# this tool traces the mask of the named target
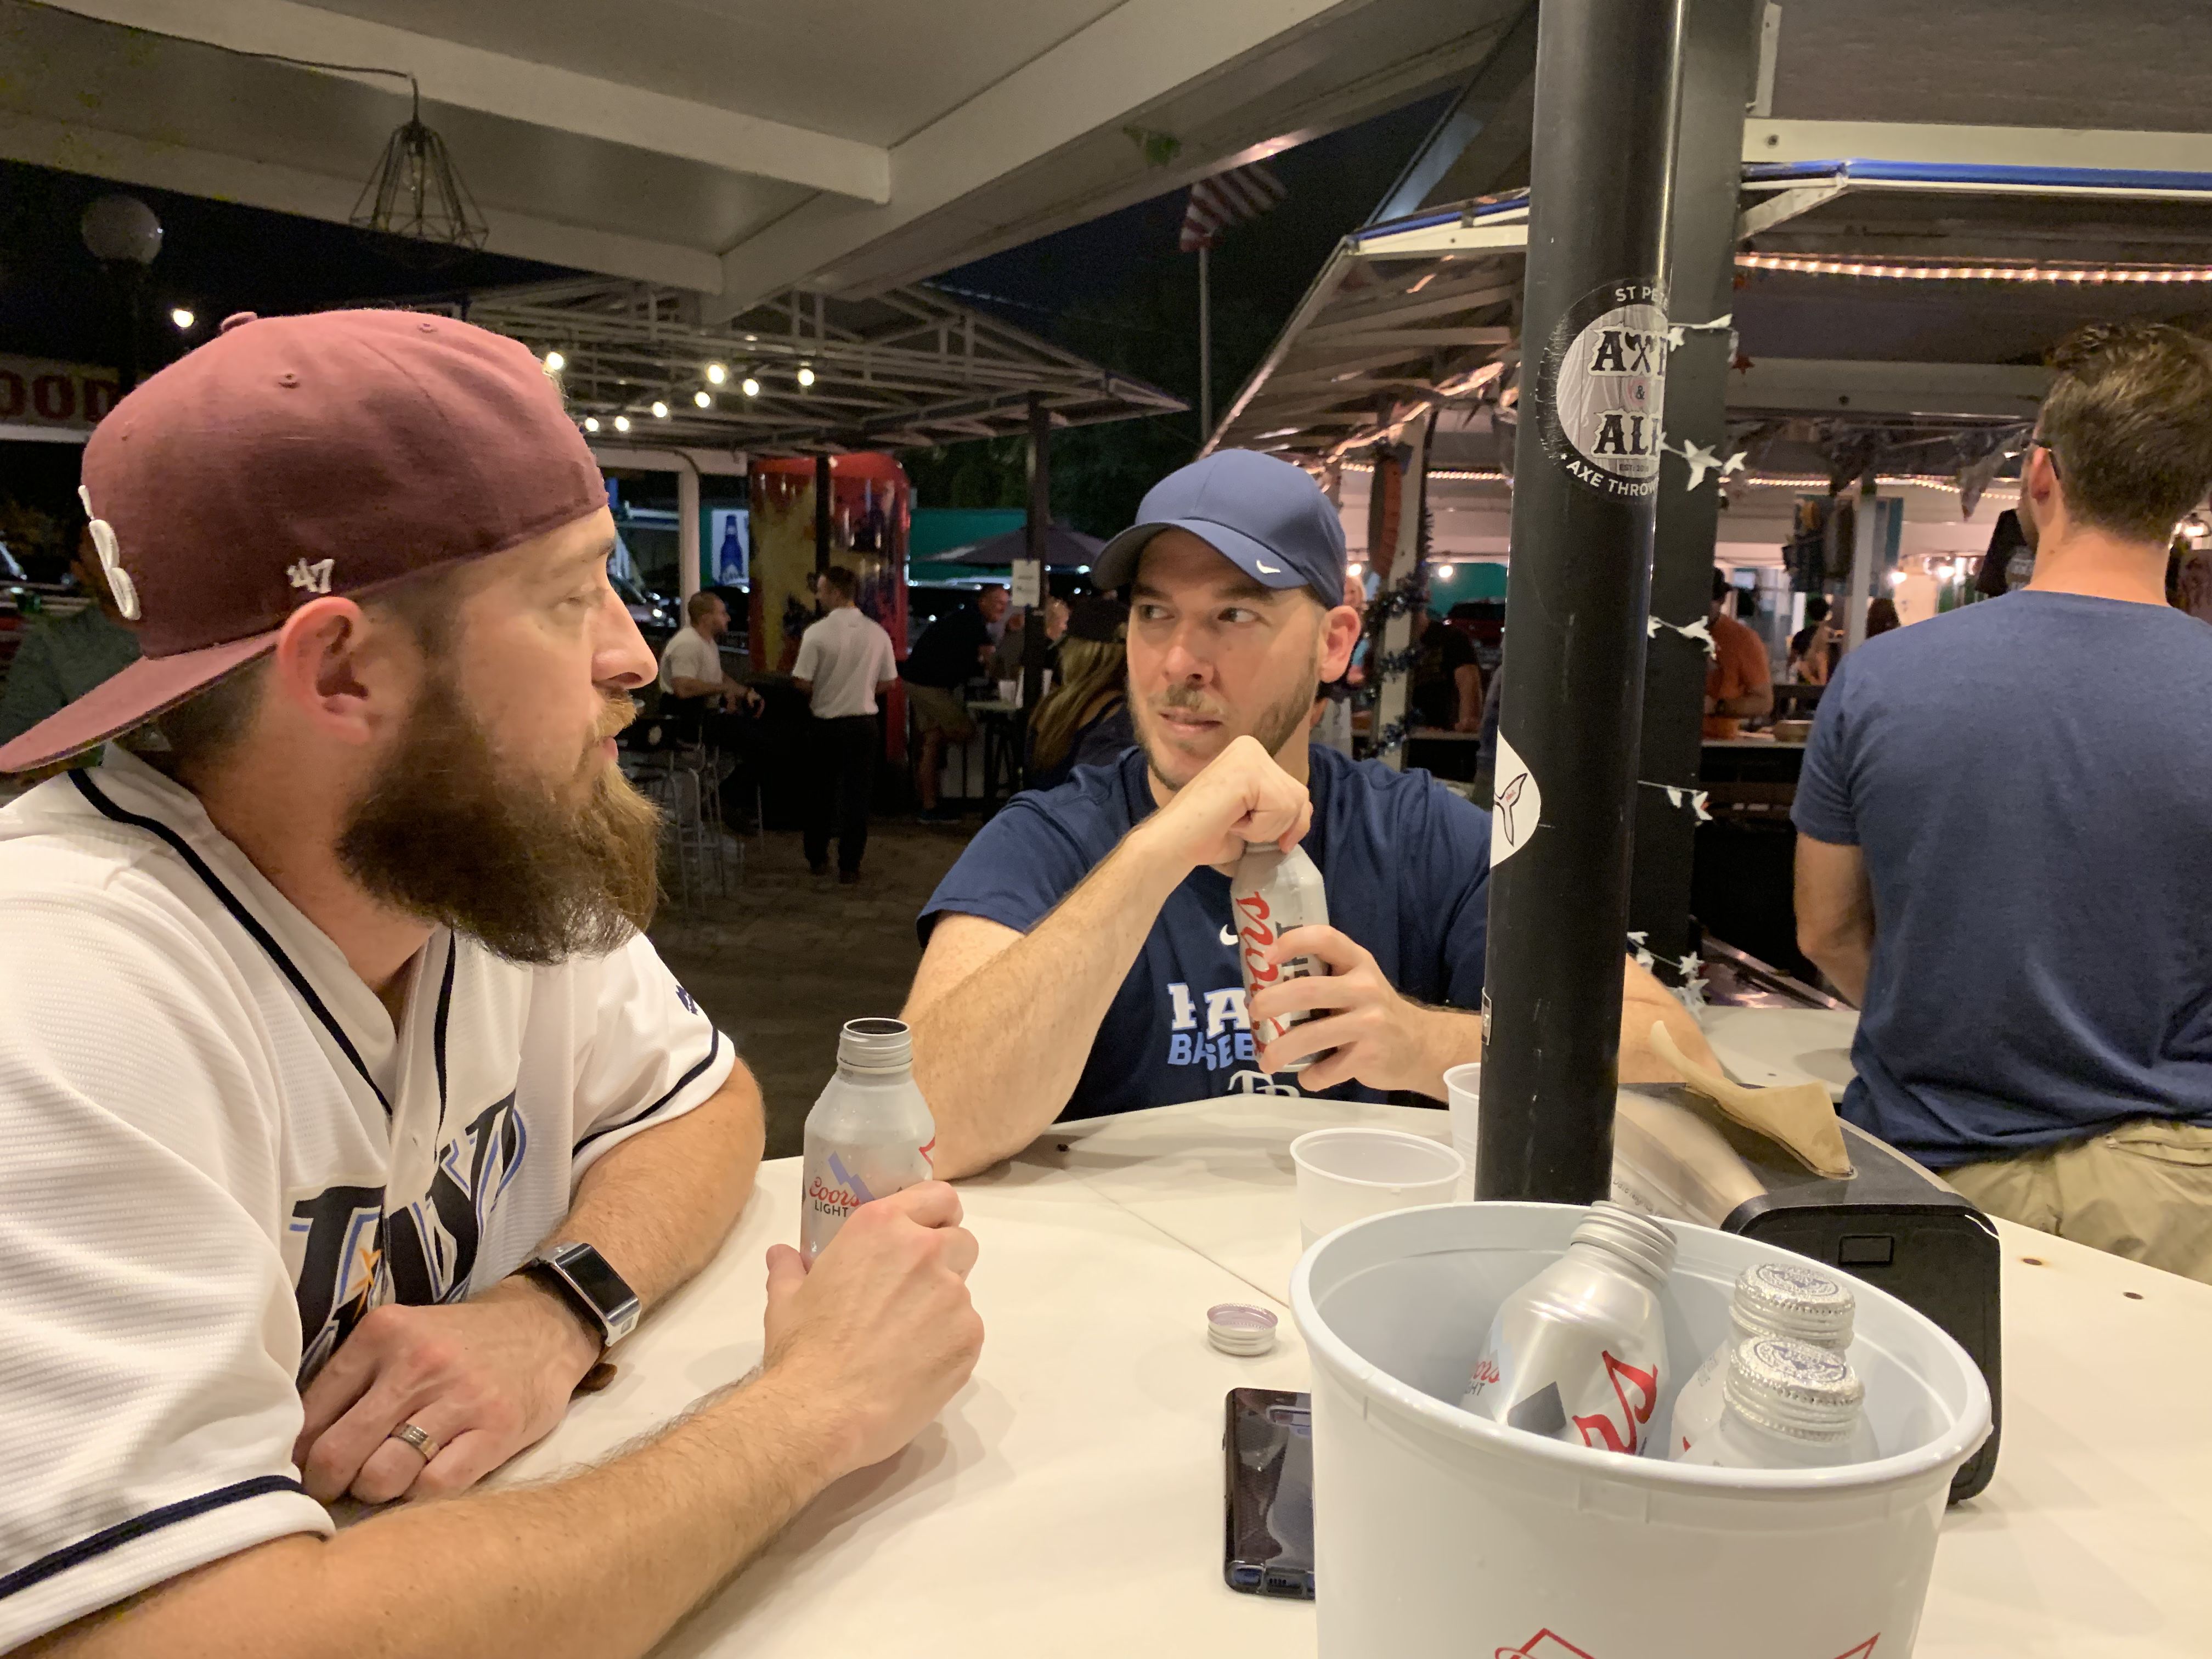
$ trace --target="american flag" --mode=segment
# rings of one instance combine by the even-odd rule
[[[1179,240],[1180,252],[1191,252],[1214,246],[1220,232],[1231,224],[1256,217],[1280,202],[1285,194],[1284,186],[1264,164],[1255,163],[1203,179],[1192,186]]]

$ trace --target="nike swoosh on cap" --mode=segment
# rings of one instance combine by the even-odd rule
[[[1280,568],[1270,565],[1261,560],[1255,560],[1255,568],[1262,574],[1281,574]]]

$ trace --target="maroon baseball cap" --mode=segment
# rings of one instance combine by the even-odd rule
[[[497,553],[606,507],[605,481],[589,448],[536,357],[521,343],[458,320],[400,311],[343,311],[283,318],[231,317],[214,338],[142,384],[102,419],[86,446],[81,476],[92,537],[118,605],[139,636],[141,659],[0,749],[0,773],[31,770],[69,757],[156,716],[270,650],[295,606],[324,594],[361,594],[441,565]]]

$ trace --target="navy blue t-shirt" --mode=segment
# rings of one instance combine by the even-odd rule
[[[2212,627],[2175,610],[2084,596],[2023,590],[1881,635],[1846,657],[1821,699],[1792,815],[1802,833],[1863,849],[1877,913],[1875,948],[1844,1115],[1928,1164],[1940,1168],[2085,1139],[2130,1119],[2212,1122]]]
[[[1303,846],[1324,876],[1330,922],[1372,952],[1386,978],[1403,994],[1425,1003],[1479,1010],[1486,945],[1489,830],[1487,816],[1421,771],[1397,772],[1316,745],[1309,750],[1313,818]],[[1256,1067],[1231,926],[1228,878],[1201,866],[1171,893],[1104,1018],[1065,1116],[1091,1117],[1237,1092],[1299,1093],[1290,1074],[1271,1079]],[[978,915],[1026,933],[1155,809],[1142,750],[1133,750],[1112,767],[1081,767],[1058,789],[1020,793],[986,824],[930,898],[918,922],[925,945],[936,917],[947,911]],[[1326,1098],[1380,1100],[1385,1096],[1353,1083],[1325,1091]]]

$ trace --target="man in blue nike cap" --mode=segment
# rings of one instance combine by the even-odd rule
[[[1363,622],[1345,599],[1346,541],[1335,509],[1299,467],[1255,453],[1226,450],[1177,471],[1146,495],[1138,523],[1109,542],[1092,572],[1100,588],[1128,586],[1127,694],[1139,744],[1109,767],[1081,767],[1058,789],[1018,795],[977,834],[919,918],[926,951],[908,1002],[919,1080],[937,1118],[939,1173],[957,1177],[1014,1153],[1061,1115],[1088,1117],[1242,1091],[1378,1100],[1403,1090],[1442,1099],[1445,1068],[1480,1057],[1490,831],[1486,816],[1422,772],[1400,772],[1308,743],[1318,686],[1344,673]],[[1303,844],[1324,876],[1331,926],[1292,931],[1276,949],[1322,958],[1330,975],[1267,987],[1245,1008],[1225,872],[1251,843]],[[1692,1020],[1654,980],[1627,963],[1626,1034],[1664,1018],[1693,1058],[1708,1053]],[[1256,1051],[1251,1020],[1300,1007],[1317,1016]],[[1625,1081],[1671,1077],[1634,1035],[1621,1046]],[[1281,1068],[1318,1055],[1295,1077]]]

